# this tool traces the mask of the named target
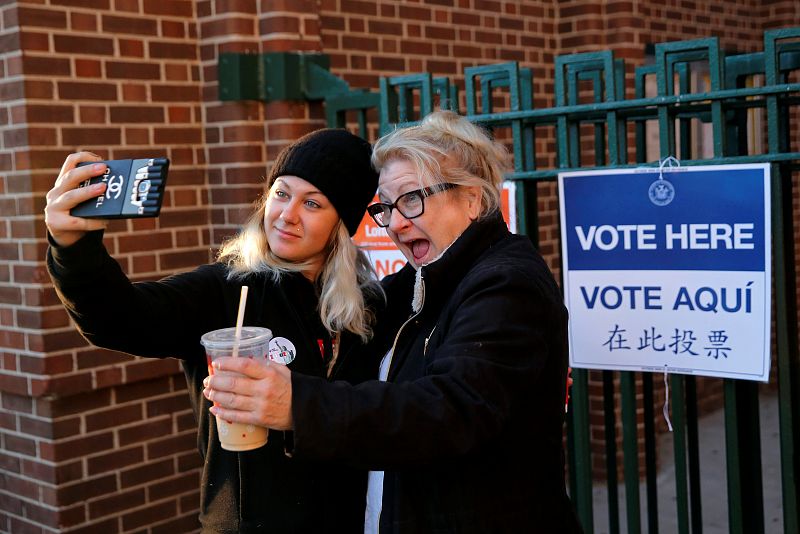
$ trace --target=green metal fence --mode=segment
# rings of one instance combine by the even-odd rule
[[[558,172],[590,168],[620,168],[647,165],[667,156],[679,156],[682,165],[771,162],[775,358],[777,368],[783,533],[800,534],[798,483],[800,476],[800,363],[794,235],[792,173],[800,170],[800,129],[790,118],[800,119],[800,27],[765,32],[763,52],[726,57],[715,38],[655,45],[652,64],[635,69],[632,98],[626,98],[625,65],[609,51],[561,56],[555,62],[555,107],[533,109],[533,72],[512,63],[466,68],[464,72],[465,115],[511,141],[515,168],[506,178],[515,181],[518,230],[538,242],[537,184],[555,181]],[[625,528],[628,533],[659,532],[658,483],[654,408],[656,387],[650,373],[594,371],[602,380],[605,451],[607,524],[595,524],[593,505],[593,480],[588,371],[575,368],[567,436],[570,493],[586,532],[620,532],[623,528],[618,491],[618,452],[623,457]],[[702,532],[704,526],[700,482],[702,476],[726,477],[729,532],[747,534],[776,531],[764,521],[758,386],[750,381],[723,380],[726,472],[705,473],[700,463],[697,386],[695,376],[670,376],[678,534]],[[325,63],[318,56],[268,58],[259,71],[233,67],[256,59],[231,56],[220,60],[221,99],[240,100],[254,94],[286,93],[288,98],[324,99],[329,126],[345,126],[355,113],[362,136],[367,137],[370,112],[379,121],[379,133],[412,124],[436,108],[459,110],[459,90],[447,79],[421,74],[381,79],[380,93],[350,90],[342,81],[332,82]],[[536,142],[540,129],[554,131],[556,154]],[[710,126],[708,153],[698,153],[698,125]],[[275,65],[298,63],[300,75],[287,84],[285,69],[275,73]],[[648,158],[647,133],[657,133],[657,153]],[[701,90],[695,87],[699,71],[707,82]],[[247,72],[260,72],[261,79],[242,79]],[[276,82],[283,85],[279,91],[262,87]],[[619,441],[615,432],[619,422],[623,431]],[[648,82],[656,94],[647,95]],[[764,150],[756,149],[763,136]],[[621,404],[618,417],[615,399]],[[638,463],[643,450],[644,466]]]
[[[619,168],[649,164],[645,139],[648,128],[657,128],[659,158],[680,155],[682,165],[772,162],[775,324],[780,425],[780,448],[784,533],[798,534],[798,446],[800,367],[798,352],[791,172],[799,169],[800,153],[792,144],[791,110],[800,104],[800,84],[792,76],[800,73],[800,28],[765,32],[763,52],[725,57],[715,38],[655,45],[653,64],[635,69],[633,98],[625,98],[625,65],[609,51],[561,56],[555,62],[555,108],[533,109],[532,72],[513,63],[468,68],[464,71],[466,116],[496,131],[507,130],[513,147],[515,167],[508,179],[517,181],[517,206],[520,231],[535,239],[538,234],[536,182],[555,180],[558,172],[583,168]],[[677,519],[678,533],[703,532],[703,512],[700,485],[701,476],[726,477],[729,532],[733,533],[775,532],[764,520],[759,421],[759,394],[757,383],[724,379],[726,473],[704,473],[700,464],[697,386],[694,376],[671,375],[670,384],[672,408]],[[607,524],[596,529],[614,533],[620,530],[615,397],[620,399],[625,521],[628,533],[659,532],[657,479],[653,375],[646,373],[602,371],[605,438]],[[448,80],[423,74],[381,80],[380,133],[411,124],[437,107],[457,110],[458,94]],[[595,532],[590,434],[589,371],[575,369],[568,432],[570,491],[586,532]],[[535,147],[536,130],[542,127],[555,128],[556,164],[548,169],[539,167]],[[766,147],[762,153],[749,153],[748,136],[760,136],[753,111],[757,110],[766,126]],[[710,124],[711,136],[708,157],[697,154],[695,133],[697,124]],[[691,92],[697,64],[708,81],[706,90]],[[593,143],[590,164],[584,162],[587,135]],[[654,76],[656,95],[647,96],[644,89]],[[639,451],[644,449],[644,478],[640,480]],[[637,430],[637,406],[645,424]],[[751,80],[762,81],[761,87],[746,87]],[[495,112],[494,102],[500,101],[504,110]],[[640,502],[640,486],[644,487],[644,506]]]

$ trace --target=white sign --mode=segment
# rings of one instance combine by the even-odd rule
[[[770,365],[771,292],[770,164],[674,168],[617,170],[562,173],[558,177],[565,298],[569,313],[570,366],[578,368],[665,372],[768,381]]]

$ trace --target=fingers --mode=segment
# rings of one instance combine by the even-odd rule
[[[68,155],[60,171],[55,183],[55,187],[60,187],[68,180],[74,183],[69,189],[76,187],[78,183],[84,179],[102,174],[102,172],[95,173],[89,170],[95,166],[89,165],[81,167],[77,167],[78,164],[83,162],[100,161],[101,157],[91,152],[79,152]],[[95,167],[95,170],[103,169],[104,173],[104,167]]]
[[[73,153],[67,156],[59,174],[61,175],[75,167],[79,163],[85,161],[100,161],[102,158],[98,155],[92,152],[86,151]]]
[[[80,188],[77,186],[93,177],[101,175],[106,172],[107,167],[103,162],[76,168],[77,164],[86,161],[99,161],[101,157],[89,152],[79,152],[68,156],[65,161],[53,188],[46,194],[45,222],[51,235],[59,245],[67,246],[73,243],[89,231],[101,229],[107,226],[108,222],[104,220],[73,217],[69,211],[80,203],[102,195],[106,189],[106,185],[102,183]]]
[[[103,194],[106,189],[106,183],[100,183],[76,189],[71,189],[54,188],[48,194],[47,202],[45,210],[45,215],[52,215],[58,212],[67,212],[82,202],[96,197]]]
[[[249,378],[238,377],[216,374],[205,379],[204,384],[203,395],[215,404],[209,409],[212,414],[230,421],[254,424],[261,426],[269,426],[269,421],[264,417],[265,407],[265,395],[260,394],[257,390],[257,385]]]
[[[265,364],[250,361],[250,364],[245,364],[246,358],[226,358],[231,364],[221,370],[218,365],[218,361],[214,362],[214,374],[205,378],[203,382],[204,388],[203,393],[208,399],[231,408],[242,409],[254,409],[254,402],[244,406],[242,399],[256,397],[260,399],[269,397],[271,384],[269,376],[265,376]],[[239,404],[232,404],[232,394],[236,394]],[[229,367],[236,367],[240,371],[235,371]]]
[[[215,374],[205,378],[203,383],[206,389],[210,390],[214,390],[218,392],[237,393],[244,395],[251,395],[253,388],[251,379],[241,376],[236,376],[226,373],[216,372]],[[209,398],[209,400],[217,400]]]
[[[270,365],[269,361],[263,360],[259,361],[254,359],[242,357],[223,357],[215,360],[212,364],[216,371],[222,371],[236,373],[255,379],[265,378],[269,373],[268,369]]]
[[[204,379],[202,394],[215,405],[211,409],[212,414],[237,422],[246,422],[280,430],[287,430],[292,428],[291,403],[291,372],[287,367],[279,365],[265,365],[256,361],[249,361],[245,358],[227,358],[214,361],[214,374]],[[255,378],[241,374],[232,375],[234,367],[239,372],[246,372],[261,378]]]
[[[239,411],[235,410],[222,408],[218,406],[214,406],[209,410],[213,415],[227,421],[238,423],[251,424],[261,426],[261,423],[254,417],[252,412]]]
[[[47,199],[50,200],[61,196],[70,191],[77,189],[80,184],[96,176],[99,176],[105,173],[108,167],[103,163],[96,163],[94,164],[71,168],[61,173],[55,183],[53,188],[47,193]]]
[[[253,412],[256,407],[253,397],[245,395],[238,394],[234,392],[217,390],[215,389],[205,388],[203,394],[217,406],[225,409],[246,412]]]

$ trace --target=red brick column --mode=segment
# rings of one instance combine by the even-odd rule
[[[0,70],[3,104],[0,108],[0,209],[0,408],[0,532],[131,531],[147,526],[184,531],[196,528],[199,459],[195,447],[195,424],[188,405],[183,376],[175,360],[145,360],[89,347],[78,335],[56,297],[45,270],[44,194],[52,185],[66,154],[83,148],[110,158],[167,155],[173,163],[164,215],[158,219],[115,222],[106,234],[106,244],[132,278],[156,278],[209,260],[208,212],[204,190],[206,184],[194,2],[111,2],[99,0],[57,7],[17,1],[0,6],[2,51]]]
[[[45,197],[66,154],[86,148],[110,159],[164,154],[172,159],[168,196],[159,219],[113,222],[106,235],[106,245],[132,279],[153,279],[209,261],[212,247],[234,231],[261,191],[268,163],[285,144],[305,132],[324,125],[319,104],[310,112],[307,103],[218,103],[215,67],[219,51],[320,50],[318,25],[314,2],[232,3],[177,1],[111,2],[100,0],[77,7],[48,7],[15,3],[0,8],[2,49],[0,77],[3,105],[0,109],[0,206],[4,215],[0,223],[0,417],[0,532],[46,532],[73,531],[124,532],[141,530],[187,532],[197,529],[199,456],[196,449],[194,420],[189,408],[184,379],[177,361],[140,359],[90,347],[79,337],[53,292],[44,265],[46,244],[42,212]]]
[[[213,229],[212,242],[216,246],[233,234],[251,209],[253,203],[262,193],[268,165],[287,144],[310,131],[325,126],[323,108],[302,101],[265,103],[252,101],[236,102],[221,102],[218,95],[217,62],[219,54],[226,52],[253,53],[285,51],[320,51],[319,26],[316,2],[309,0],[265,0],[257,3],[240,3],[198,2],[201,58],[203,73],[203,107],[205,119],[206,148],[209,173],[209,199]],[[220,6],[228,11],[219,12]]]

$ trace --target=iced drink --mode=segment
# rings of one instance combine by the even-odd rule
[[[232,422],[216,417],[217,432],[223,449],[234,451],[242,451],[251,450],[262,446],[267,443],[268,433],[266,428],[250,424]],[[241,335],[238,347],[238,357],[254,359],[267,365],[268,361],[269,342],[272,337],[270,329],[260,327],[246,326],[241,328]],[[209,375],[214,374],[212,363],[216,358],[232,356],[235,336],[235,327],[211,331],[201,336],[201,341],[206,351]],[[220,370],[217,374],[239,374]]]

